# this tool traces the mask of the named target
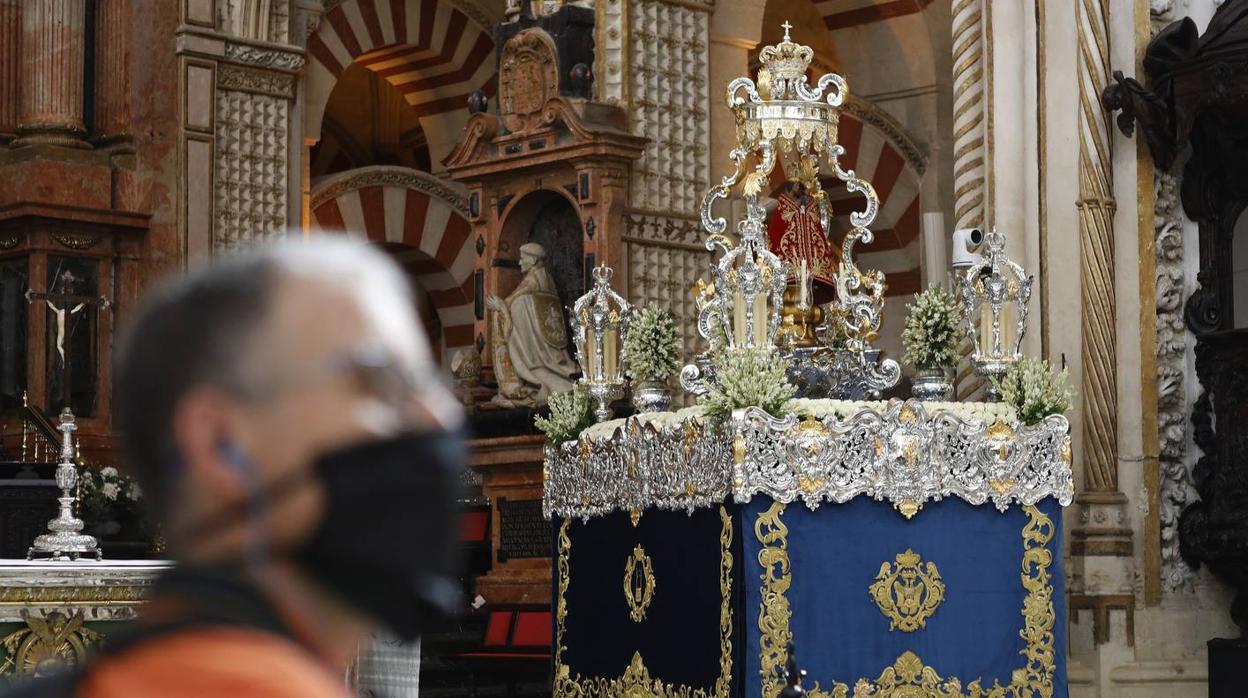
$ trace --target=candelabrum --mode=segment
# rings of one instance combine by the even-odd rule
[[[632,306],[609,286],[614,271],[604,264],[593,269],[594,288],[575,301],[572,311],[572,321],[577,360],[583,374],[579,382],[596,403],[595,414],[598,421],[605,421],[612,416],[611,402],[623,396],[626,384],[621,358],[622,347],[632,312]]]
[[[77,428],[74,415],[66,406],[60,414],[58,430],[62,433],[60,457],[55,473],[56,482],[61,491],[58,516],[48,522],[49,533],[38,536],[28,551],[28,558],[45,557],[58,561],[75,559],[84,555],[92,555],[99,560],[102,554],[94,537],[82,533],[83,521],[74,515],[74,504],[77,499],[74,494],[78,479],[74,458],[73,433]]]
[[[849,94],[846,79],[834,73],[825,74],[811,87],[806,76],[814,50],[791,41],[787,21],[782,42],[762,49],[756,81],[742,76],[728,83],[727,102],[737,119],[737,146],[729,153],[736,170],[706,191],[701,208],[701,223],[708,234],[706,248],[721,255],[712,268],[713,283],[700,287],[698,331],[710,344],[710,353],[775,348],[783,312],[783,295],[791,267],[768,249],[764,209],[758,200],[780,158],[790,179],[802,183],[817,207],[825,233],[832,219],[831,205],[819,178],[824,169],[842,182],[849,191],[864,195],[867,208],[850,214],[851,229],[842,242],[842,259],[836,274],[837,299],[833,304],[833,320],[843,323],[846,348],[840,354],[851,357],[862,385],[875,391],[893,386],[900,377],[900,367],[892,359],[881,361],[870,345],[880,327],[885,286],[882,272],[860,270],[854,260],[855,246],[873,242],[870,226],[879,211],[879,199],[871,184],[842,167],[839,160],[845,149],[836,142],[840,107]],[[739,183],[746,216],[738,222],[736,242],[725,235],[727,221],[711,213],[716,200],[727,197]],[[681,371],[682,387],[696,394],[705,393],[709,361],[705,355]]]
[[[976,372],[990,380],[990,398],[998,398],[991,379],[1000,377],[1019,356],[1026,327],[1026,321],[1033,277],[1026,274],[1022,267],[1008,258],[1004,252],[1005,237],[994,229],[986,236],[987,254],[958,278],[958,291],[963,307],[967,333],[973,342],[972,359]]]

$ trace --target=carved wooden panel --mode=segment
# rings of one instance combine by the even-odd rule
[[[558,64],[555,45],[545,31],[536,28],[522,31],[505,44],[500,61],[500,111],[505,128],[512,132],[525,131],[540,126],[541,112],[549,98],[558,94]]]

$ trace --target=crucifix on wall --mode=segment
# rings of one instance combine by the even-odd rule
[[[28,303],[43,301],[49,311],[53,326],[48,328],[52,335],[58,363],[61,373],[61,398],[63,406],[70,406],[72,399],[71,386],[72,382],[71,341],[80,322],[91,307],[107,308],[110,303],[105,296],[93,296],[76,293],[81,280],[68,269],[58,275],[50,292],[36,292],[30,289],[25,293]],[[53,397],[49,395],[49,403]]]

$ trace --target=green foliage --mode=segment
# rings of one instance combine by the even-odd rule
[[[581,389],[575,387],[570,391],[551,395],[548,405],[549,417],[535,416],[534,421],[536,427],[545,433],[549,442],[555,444],[576,439],[582,431],[593,423],[589,399]]]
[[[919,369],[932,369],[953,366],[959,358],[956,349],[959,337],[959,311],[954,297],[938,285],[933,284],[920,294],[916,294],[914,302],[907,306],[909,310],[902,337],[905,350],[904,360]]]
[[[644,382],[655,381],[666,382],[678,369],[680,361],[680,340],[676,330],[674,318],[670,312],[651,303],[643,307],[632,316],[623,349],[623,356],[628,374],[631,379]]]
[[[1074,393],[1068,384],[1067,371],[1054,372],[1048,362],[1042,359],[1022,356],[1010,366],[1000,380],[993,379],[994,386],[1003,401],[1013,406],[1022,422],[1027,425],[1036,424],[1049,415],[1065,413],[1070,408]]]
[[[766,350],[721,351],[714,359],[715,380],[708,385],[708,392],[699,398],[699,404],[704,408],[705,414],[711,421],[719,421],[728,416],[733,410],[756,405],[774,416],[781,417],[790,411],[789,404],[795,393],[795,388],[786,379],[786,362],[779,354]]]

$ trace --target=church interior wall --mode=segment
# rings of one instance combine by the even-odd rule
[[[480,87],[494,96],[494,57],[470,64],[475,37],[489,35],[473,17],[501,17],[503,3],[405,0],[411,13],[428,7],[442,31],[462,11],[472,38],[454,51],[453,61],[416,78],[448,84],[367,102],[335,91],[362,75],[335,75],[314,52],[356,65],[369,52],[394,46],[347,44],[371,33],[357,10],[344,11],[345,22],[324,20],[324,13],[356,1],[191,0],[128,4],[124,137],[84,155],[41,154],[25,166],[0,149],[0,172],[29,171],[6,178],[7,190],[26,192],[66,163],[115,172],[100,189],[68,194],[49,190],[57,203],[108,202],[107,207],[149,216],[137,259],[120,262],[116,318],[123,320],[137,292],[162,275],[301,222],[314,190],[347,171],[385,165],[432,173],[461,196],[464,189],[445,175],[444,159],[461,134],[469,114],[460,106],[423,114],[411,101],[449,103]],[[759,46],[780,39],[779,19],[793,19],[796,38],[816,46],[820,60],[847,76],[851,92],[890,115],[923,152],[927,166],[917,182],[923,211],[944,224],[924,223],[946,239],[955,227],[951,2],[937,0],[909,14],[856,24],[838,13],[868,9],[878,2],[814,3],[809,0],[629,1],[626,16],[599,14],[598,98],[625,107],[634,133],[652,139],[633,171],[619,282],[634,302],[655,302],[678,315],[686,357],[703,348],[691,329],[695,311],[689,291],[709,260],[695,216],[705,187],[729,173],[735,124],[721,94],[728,79],[748,73]],[[1098,643],[1091,611],[1076,611],[1070,624],[1072,696],[1196,696],[1205,693],[1205,639],[1236,633],[1228,615],[1229,591],[1206,570],[1186,571],[1163,552],[1160,563],[1149,562],[1148,523],[1166,503],[1147,487],[1146,472],[1157,455],[1146,429],[1158,408],[1144,389],[1155,341],[1145,333],[1154,300],[1140,294],[1151,282],[1142,239],[1154,230],[1151,161],[1141,158],[1137,143],[1112,130],[1114,200],[1118,490],[1126,496],[1123,523],[1132,530],[1132,554],[1115,559],[1080,560],[1067,549],[1072,591],[1132,596],[1133,627],[1128,635],[1126,608],[1109,611],[1108,641]],[[1060,2],[981,2],[987,18],[988,158],[984,221],[1009,234],[1010,253],[1039,277],[1026,349],[1068,370],[1076,387],[1083,372],[1079,197],[1079,45],[1074,13]],[[1144,24],[1162,25],[1189,13],[1203,30],[1218,3],[1212,0],[1111,4],[1108,39],[1112,67],[1134,72]],[[518,195],[505,213],[509,231],[489,257],[514,258],[537,213],[536,199]],[[1195,289],[1197,227],[1179,210],[1171,214],[1181,232],[1183,298]],[[895,357],[908,296],[887,298],[882,333]],[[1184,419],[1199,391],[1189,335],[1182,364]],[[1083,452],[1084,395],[1069,416],[1076,455]],[[250,201],[231,180],[261,180],[269,203]],[[520,278],[509,268],[488,268],[504,296]],[[1190,470],[1199,455],[1186,425],[1184,466]],[[1248,285],[1248,241],[1235,261],[1238,276]],[[1145,599],[1146,576],[1160,575],[1160,595]],[[250,150],[272,163],[270,169],[251,171]],[[1067,531],[1083,524],[1078,506],[1067,510]],[[923,269],[925,281],[944,281],[944,267]],[[257,54],[285,64],[285,69],[246,61]],[[437,314],[427,288],[418,313]],[[255,142],[239,139],[257,125],[263,138]],[[171,36],[178,36],[178,60],[169,60]],[[1076,457],[1076,482],[1084,483],[1084,461]],[[429,256],[416,249],[408,260],[424,264]],[[1174,536],[1173,525],[1163,520],[1163,536]],[[434,78],[462,70],[460,80]],[[0,0],[0,14],[17,4]]]

